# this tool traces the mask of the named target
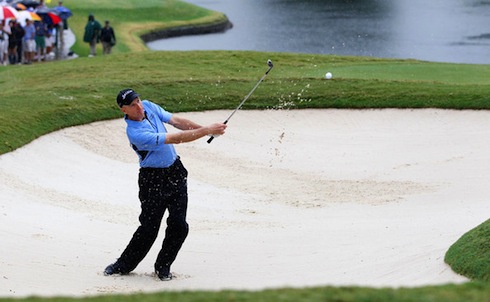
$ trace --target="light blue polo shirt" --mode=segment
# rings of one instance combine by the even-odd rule
[[[172,144],[165,144],[167,131],[163,123],[168,123],[173,114],[166,111],[158,105],[145,99],[142,103],[147,117],[141,121],[134,121],[124,117],[127,124],[126,132],[132,148],[134,149],[139,157],[140,167],[145,168],[165,168],[171,166],[177,158],[176,150]]]

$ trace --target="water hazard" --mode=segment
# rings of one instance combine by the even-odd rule
[[[429,1],[417,0],[303,0],[189,0],[186,1],[210,9],[224,12],[233,24],[233,28],[223,33],[171,38],[147,43],[152,50],[252,50],[366,56],[386,58],[411,58],[439,62],[490,64],[490,1],[480,0],[433,0]]]

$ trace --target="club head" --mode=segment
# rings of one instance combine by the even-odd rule
[[[272,68],[273,66],[273,64],[271,60],[269,59],[267,62],[268,66]]]

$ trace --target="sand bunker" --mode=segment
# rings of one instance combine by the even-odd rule
[[[153,264],[163,237],[163,230],[149,254],[133,273],[127,276],[105,277],[101,271],[117,258],[135,230],[139,211],[136,156],[129,147],[122,119],[66,129],[45,136],[14,152],[0,156],[0,244],[1,248],[0,296],[57,295],[74,296],[170,290],[262,289],[289,286],[297,287],[323,285],[406,286],[466,282],[465,278],[454,273],[443,261],[445,251],[464,233],[487,219],[490,212],[490,162],[488,158],[490,139],[490,111],[410,110],[281,110],[277,111],[241,111],[230,121],[227,134],[207,144],[205,139],[176,147],[189,173],[189,236],[172,268],[176,278],[170,282],[160,282],[153,273]],[[202,124],[221,121],[229,115],[228,110],[182,114]]]

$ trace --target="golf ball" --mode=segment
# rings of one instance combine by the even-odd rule
[[[332,75],[333,76],[331,72],[327,72],[325,75],[325,77],[327,80],[332,79]]]

